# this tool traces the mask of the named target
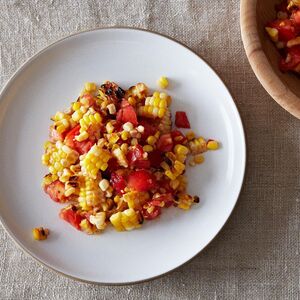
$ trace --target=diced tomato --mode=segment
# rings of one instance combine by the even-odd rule
[[[181,111],[177,111],[175,117],[175,125],[179,128],[190,128],[190,123],[185,112]]]
[[[50,129],[49,133],[49,137],[50,141],[55,143],[57,141],[63,141],[64,139],[64,135],[59,133],[58,132],[55,128],[54,130],[54,126],[51,126]]]
[[[131,189],[132,188],[137,191],[147,191],[155,187],[156,186],[156,182],[154,177],[151,173],[146,170],[136,170],[138,171],[133,171],[128,177],[128,185]]]
[[[78,125],[68,132],[65,138],[65,144],[71,148],[75,150],[82,155],[83,154],[87,153],[94,144],[95,142],[89,139],[81,142],[78,142],[75,138],[79,133],[80,129],[80,125]]]
[[[130,104],[127,100],[122,100],[120,106],[121,108],[125,108],[131,105]]]
[[[158,184],[158,186],[164,190],[163,193],[173,193],[174,190],[171,188],[170,184],[170,180],[168,179],[161,179]],[[159,188],[158,192],[161,192]]]
[[[162,207],[169,207],[173,205],[174,204],[173,197],[171,193],[166,193],[168,194],[161,194],[159,197],[155,198],[149,202],[150,204],[150,205]]]
[[[127,122],[131,122],[134,126],[137,126],[138,124],[137,116],[135,110],[132,105],[128,105],[124,107],[122,107],[122,105],[117,114],[116,120],[121,123],[123,124]],[[122,102],[123,104],[123,101]]]
[[[50,184],[45,186],[44,189],[44,190],[50,197],[50,198],[56,202],[58,202],[63,203],[68,201],[68,197],[67,197],[64,195],[65,191],[65,185],[61,182],[58,179]]]
[[[171,133],[171,134],[173,141],[174,145],[180,144],[184,144],[187,140],[187,139],[181,131],[177,130],[173,130]]]
[[[124,190],[126,186],[126,182],[125,178],[121,175],[115,172],[114,171],[111,175],[111,177],[110,181],[112,185],[112,186],[117,192],[118,193],[124,193]]]
[[[137,168],[145,169],[150,168],[150,161],[144,158],[144,153],[143,149],[141,145],[136,145],[136,146],[129,150],[127,154],[127,161],[128,159],[129,166]]]
[[[268,23],[267,26],[278,30],[278,40],[283,42],[287,42],[292,39],[296,38],[297,34],[297,33],[294,26],[292,21],[288,19],[283,20],[279,20],[279,19]]]
[[[158,168],[159,168],[161,163],[162,163],[163,159],[163,155],[161,151],[157,150],[155,150],[149,153],[148,154],[148,158],[150,162],[151,167]]]
[[[153,208],[151,212],[149,212],[146,208],[142,209],[142,215],[144,218],[144,219],[148,220],[152,220],[158,217],[161,213],[161,207],[156,206],[152,206]]]
[[[67,209],[62,209],[60,212],[59,217],[69,223],[76,228],[76,229],[81,230],[80,225],[81,222],[84,218],[77,212],[75,207],[71,206],[73,207],[71,207]]]
[[[294,70],[296,69],[296,68],[300,63],[300,45],[299,45],[288,49],[288,61],[284,58],[281,59],[279,64],[280,68],[283,72]]]
[[[171,134],[168,133],[166,134],[161,135],[157,143],[157,149],[161,151],[162,152],[167,152],[172,151],[173,147],[173,140]]]
[[[143,126],[144,128],[144,132],[142,134],[141,139],[144,141],[150,136],[155,134],[157,130],[157,126],[154,124],[153,123],[153,122],[143,119],[139,121],[139,125]]]

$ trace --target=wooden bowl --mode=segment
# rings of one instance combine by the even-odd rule
[[[241,0],[240,14],[241,32],[245,50],[252,68],[257,77],[263,86],[276,102],[300,120],[300,78],[298,75],[291,73],[282,73],[279,69],[278,65],[279,59],[279,54],[275,46],[270,40],[265,32],[265,24],[276,17],[275,6],[281,0]]]

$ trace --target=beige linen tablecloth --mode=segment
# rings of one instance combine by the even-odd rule
[[[268,95],[261,86],[252,72],[246,58],[240,36],[239,21],[239,0],[218,1],[214,0],[151,1],[149,0],[123,1],[40,0],[0,0],[0,83],[1,87],[21,64],[37,51],[60,38],[79,31],[104,26],[133,26],[157,31],[172,37],[187,45],[209,62],[221,76],[232,92],[243,119],[248,141],[248,165],[244,187],[237,206],[228,223],[214,241],[200,254],[188,264],[168,275],[150,282],[130,286],[116,287],[97,286],[73,281],[43,267],[21,251],[0,226],[0,299],[185,299],[299,299],[300,263],[299,259],[300,169],[300,122],[281,109]]]

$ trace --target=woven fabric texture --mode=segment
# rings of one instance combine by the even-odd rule
[[[239,29],[239,0],[220,1],[214,0],[155,0],[93,0],[89,1],[73,0],[29,0],[0,0],[0,86],[1,88],[17,68],[37,51],[51,43],[74,32],[106,26],[133,26],[156,31],[170,36],[184,43],[208,61],[221,76],[231,91],[241,114],[247,135],[248,151],[248,164],[244,186],[237,206],[230,219],[219,235],[205,250],[189,263],[177,270],[159,279],[136,285],[117,287],[100,286],[76,282],[47,269],[36,262],[21,251],[0,226],[0,299],[201,299],[299,299],[300,265],[299,249],[300,241],[299,219],[300,211],[300,123],[276,104],[259,84],[250,67],[244,52]]]

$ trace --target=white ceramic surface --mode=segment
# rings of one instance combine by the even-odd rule
[[[243,181],[246,157],[245,139],[241,120],[233,100],[225,86],[212,69],[200,58],[185,47],[172,40],[150,32],[123,28],[97,30],[73,35],[50,46],[36,55],[21,67],[11,79],[2,92],[0,106],[0,212],[2,223],[16,242],[31,255],[48,266],[67,275],[84,280],[108,284],[129,283],[149,279],[167,272],[181,265],[193,257],[213,239],[225,223],[236,203]],[[119,233],[110,228],[101,235],[89,236],[77,231],[68,224],[57,217],[61,206],[48,198],[41,189],[40,184],[46,170],[39,161],[43,151],[42,146],[47,137],[50,116],[69,105],[77,96],[85,81],[93,81],[100,83],[106,79],[115,81],[125,88],[138,82],[146,82],[152,89],[156,88],[156,80],[162,75],[169,76],[171,84],[168,91],[174,99],[172,110],[186,110],[194,130],[207,138],[214,138],[222,142],[222,147],[219,151],[207,153],[205,164],[188,170],[189,184],[189,191],[200,196],[202,202],[187,212],[174,208],[164,211],[160,218],[151,222],[146,222],[141,229],[130,232]],[[37,242],[32,239],[31,229],[37,226],[46,226],[52,233],[46,241]]]

